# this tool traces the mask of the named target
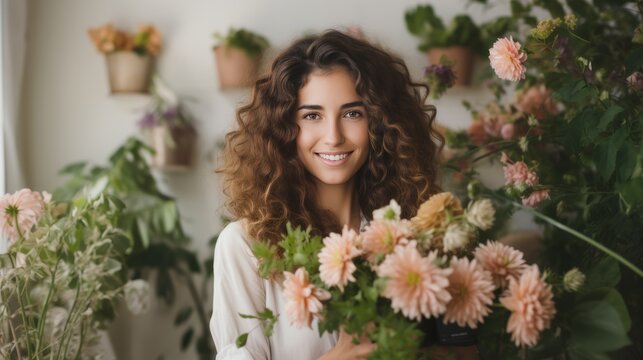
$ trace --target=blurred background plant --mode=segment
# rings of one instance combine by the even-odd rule
[[[210,300],[206,292],[200,292],[194,278],[203,274],[203,268],[196,253],[189,248],[190,238],[183,230],[180,214],[175,199],[161,192],[146,160],[146,156],[152,155],[152,149],[136,138],[130,138],[111,155],[108,165],[88,167],[85,163],[72,164],[64,168],[60,173],[69,177],[66,183],[54,192],[54,198],[62,200],[71,198],[84,188],[89,188],[92,192],[118,199],[124,204],[116,219],[119,228],[133,240],[127,257],[128,275],[133,279],[155,277],[154,286],[156,295],[170,305],[175,303],[177,286],[186,286],[193,304],[176,310],[175,326],[185,326],[195,313],[197,328],[191,325],[187,326],[180,340],[181,348],[185,351],[190,345],[194,346],[201,359],[212,359],[215,353],[208,326]]]

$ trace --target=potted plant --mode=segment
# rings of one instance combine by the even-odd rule
[[[244,29],[237,29],[231,28],[225,36],[215,32],[214,36],[218,43],[214,48],[214,52],[215,56],[220,87],[221,89],[245,87],[250,86],[256,79],[261,58],[264,52],[269,46],[268,40],[264,37],[251,31]]]
[[[483,48],[479,29],[468,15],[456,15],[447,28],[443,22],[436,14],[431,5],[419,5],[414,9],[405,12],[405,20],[408,31],[421,39],[419,50],[427,53],[430,64],[440,64],[440,60],[444,55],[453,65],[453,70],[456,76],[455,85],[470,85],[475,52],[482,52]]]
[[[153,58],[159,54],[161,47],[161,35],[155,27],[150,25],[140,25],[138,32],[133,34],[114,28],[110,23],[101,27],[89,30],[89,35],[99,52],[105,54],[109,81],[111,93],[146,93],[148,89],[153,62]]]
[[[149,132],[149,139],[154,151],[152,165],[157,168],[170,171],[185,171],[191,166],[196,138],[196,131],[193,125],[191,117],[181,105],[177,97],[158,77],[154,77],[151,93],[152,97],[152,103],[138,123],[140,128]]]

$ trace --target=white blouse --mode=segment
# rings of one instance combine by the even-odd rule
[[[220,234],[215,247],[214,271],[213,312],[210,322],[210,328],[218,353],[216,359],[255,359],[298,360],[317,359],[335,346],[337,339],[335,334],[324,333],[320,338],[315,319],[312,324],[312,329],[307,327],[298,328],[291,325],[285,313],[285,301],[283,295],[283,287],[277,281],[264,279],[258,273],[258,261],[252,252],[249,238],[240,220],[227,225]],[[242,319],[239,314],[254,315],[268,307],[279,316],[270,338],[265,337],[257,319]],[[243,348],[236,348],[235,339],[244,332],[249,332],[246,344]]]

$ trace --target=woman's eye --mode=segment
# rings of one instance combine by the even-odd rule
[[[348,111],[345,115],[346,117],[353,118],[357,118],[362,116],[362,113],[358,111],[352,110],[354,111]]]
[[[311,113],[304,115],[304,119],[309,120],[315,120],[319,119],[319,114],[315,113]]]

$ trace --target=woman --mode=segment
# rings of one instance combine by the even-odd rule
[[[278,281],[261,278],[257,272],[257,261],[250,248],[254,241],[279,242],[289,220],[293,225],[312,226],[312,232],[321,235],[340,231],[344,224],[358,231],[375,210],[387,204],[394,197],[402,207],[402,217],[414,215],[420,203],[439,190],[437,183],[437,153],[441,137],[431,128],[436,109],[424,103],[429,92],[425,85],[413,83],[402,60],[370,44],[335,31],[329,31],[321,35],[304,38],[294,43],[274,60],[269,74],[255,83],[251,102],[239,110],[237,115],[238,129],[226,135],[225,165],[217,171],[224,173],[228,209],[237,221],[230,223],[220,234],[215,250],[213,315],[209,325],[221,359],[346,359],[365,358],[375,347],[366,339],[356,346],[343,331],[339,337],[326,333],[320,337],[314,322],[311,329],[293,327],[284,316],[280,317],[270,338],[264,336],[257,320],[240,318],[239,314],[255,314],[267,308],[278,314],[284,313],[283,289]],[[237,348],[234,340],[243,332],[250,332],[245,347]]]

